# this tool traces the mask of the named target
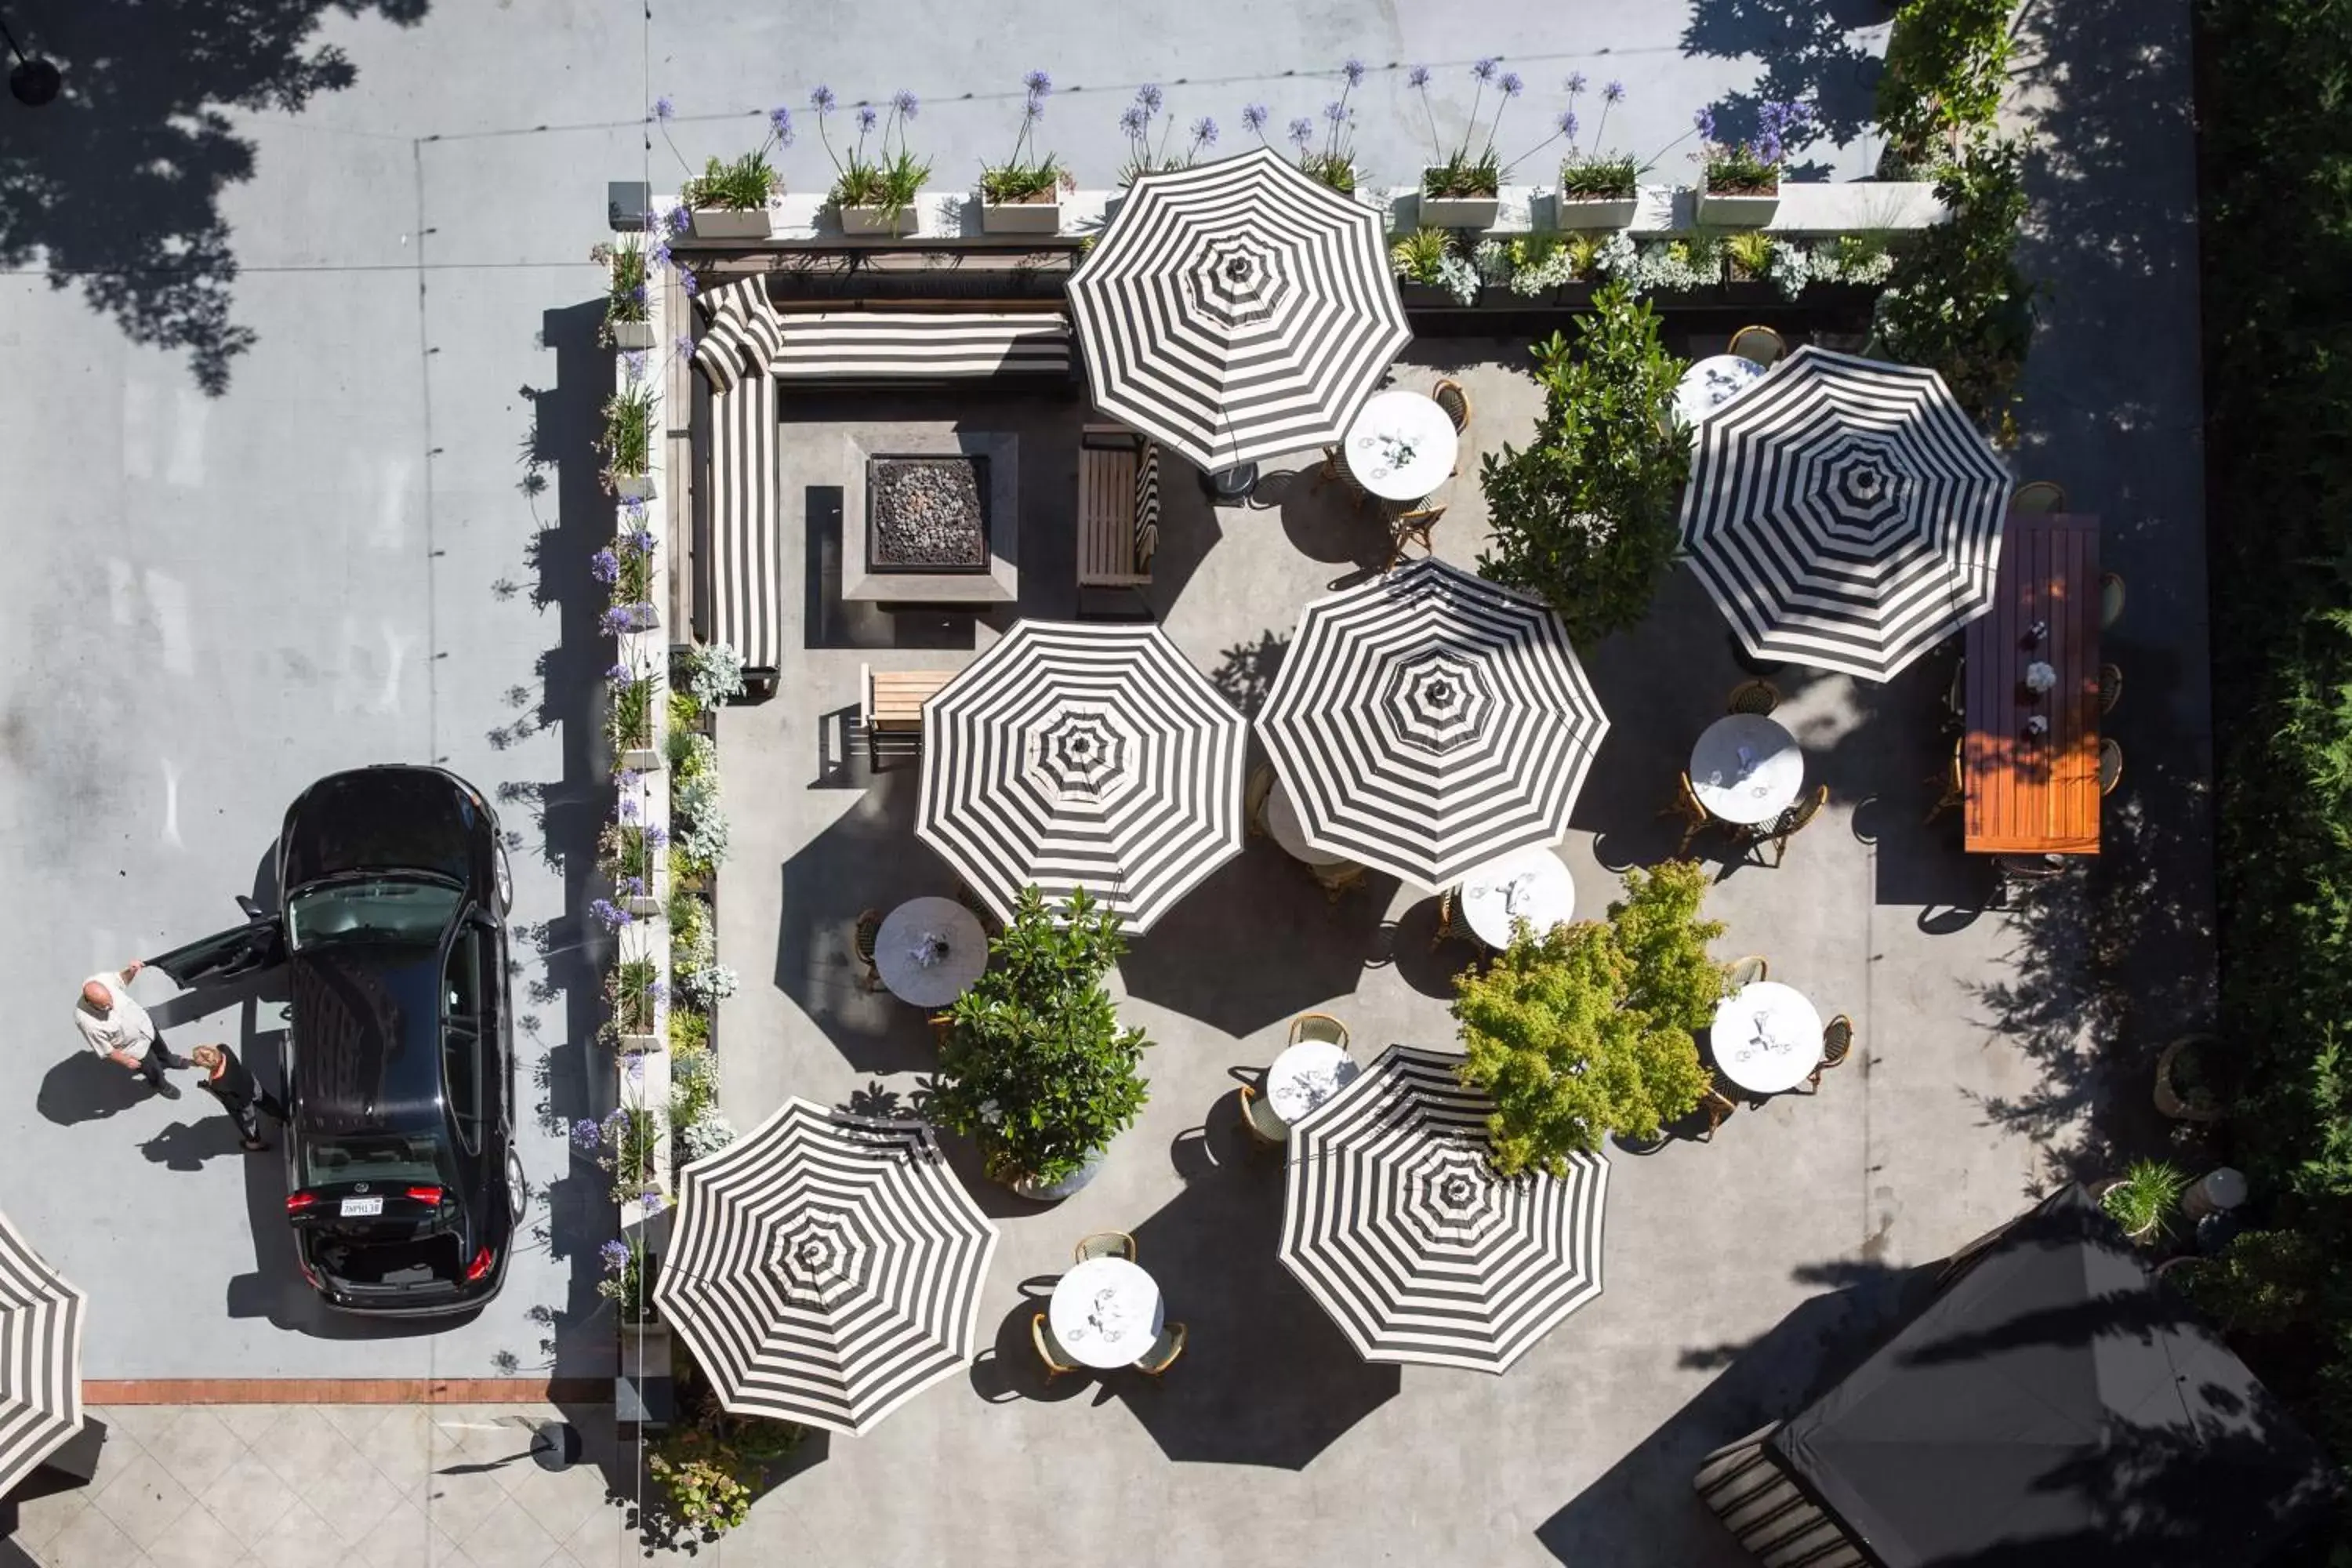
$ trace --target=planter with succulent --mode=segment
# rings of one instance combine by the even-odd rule
[[[621,1323],[634,1327],[656,1325],[660,1321],[652,1298],[659,1264],[658,1255],[648,1250],[641,1234],[633,1233],[605,1241],[598,1250],[604,1276],[596,1284],[599,1296],[614,1302]],[[574,1129],[589,1129],[601,1139],[604,1124],[583,1120]],[[628,1348],[625,1342],[625,1376],[630,1372]],[[644,1356],[641,1363],[663,1364],[651,1356]]]
[[[1214,120],[1204,116],[1192,122],[1190,141],[1180,153],[1170,150],[1175,121],[1171,114],[1163,121],[1155,145],[1151,125],[1160,118],[1164,102],[1163,89],[1157,84],[1146,84],[1138,89],[1134,101],[1122,111],[1118,125],[1129,142],[1129,153],[1118,174],[1117,188],[1123,194],[1140,175],[1190,167],[1203,151],[1215,145],[1219,132]]]
[[[1465,307],[1475,304],[1483,282],[1473,262],[1460,254],[1451,230],[1424,226],[1399,238],[1391,247],[1391,268],[1399,281],[1401,297],[1407,306],[1456,305]]]
[[[637,774],[660,771],[665,762],[661,722],[665,702],[658,659],[641,648],[634,647],[607,669],[608,704],[605,729],[616,772]]]
[[[793,1423],[729,1414],[682,1343],[673,1352],[677,1418],[646,1450],[646,1468],[656,1489],[640,1521],[646,1542],[660,1547],[695,1549],[745,1523],[756,1495],[772,1482],[772,1468],[787,1460],[805,1438],[807,1429]]]
[[[646,792],[638,789],[638,774],[625,773],[614,816],[601,831],[598,842],[598,869],[612,882],[622,908],[633,916],[648,917],[664,913],[667,858],[663,852],[670,842],[667,829],[652,817]]]
[[[1811,110],[1801,103],[1765,101],[1757,108],[1759,130],[1753,141],[1718,142],[1713,110],[1702,108],[1693,118],[1702,139],[1702,174],[1696,200],[1696,221],[1702,226],[1754,227],[1769,223],[1779,211],[1781,169],[1792,142],[1806,135],[1811,128]]]
[[[839,104],[831,88],[821,85],[811,93],[810,103],[817,114],[820,137],[837,172],[829,196],[845,236],[898,237],[915,233],[919,226],[916,200],[931,169],[930,160],[915,158],[907,143],[907,127],[920,107],[915,93],[902,89],[891,96],[887,121],[873,105],[860,103],[854,108],[858,139],[846,153],[835,153],[825,132],[825,121]],[[869,157],[866,140],[879,126],[878,142]]]
[[[937,1124],[976,1139],[989,1175],[1024,1195],[1045,1201],[1064,1195],[1089,1177],[1112,1138],[1134,1122],[1149,1094],[1137,1068],[1149,1043],[1140,1028],[1121,1027],[1102,978],[1124,951],[1118,919],[1081,891],[1053,911],[1034,887],[1024,890],[1005,931],[990,943],[990,965],[944,1016],[940,1039],[940,1065],[928,1114]]]
[[[1758,231],[1743,231],[1724,237],[1720,251],[1730,280],[1735,283],[1769,282],[1778,243],[1772,237]]]
[[[690,174],[681,186],[680,198],[688,214],[693,238],[709,240],[766,240],[772,234],[774,200],[782,192],[781,179],[769,160],[770,152],[791,146],[793,137],[790,110],[781,107],[769,111],[770,132],[760,147],[731,161],[709,157],[700,174]],[[667,97],[656,100],[654,115],[666,141],[673,107]]]
[[[2229,1058],[2218,1036],[2194,1035],[2177,1039],[2167,1046],[2158,1056],[2155,1069],[2154,1100],[2160,1112],[2170,1119],[2186,1121],[2213,1121],[2226,1110],[2228,1097],[2221,1068]]]
[[[1321,113],[1326,127],[1318,142],[1314,121],[1303,117],[1289,121],[1287,134],[1303,172],[1342,195],[1355,196],[1362,174],[1354,158],[1353,143],[1356,117],[1349,100],[1368,71],[1362,60],[1350,58],[1341,66],[1342,90],[1339,98],[1327,104]],[[1266,105],[1255,103],[1245,106],[1242,113],[1243,123],[1265,146],[1265,128],[1271,119]]]
[[[603,985],[608,1016],[600,1036],[625,1057],[657,1051],[662,1047],[663,1014],[668,988],[663,975],[664,959],[654,952],[656,945],[652,929],[629,910],[601,897],[590,902],[590,915],[619,937],[619,951]]]
[[[1570,106],[1557,118],[1555,139],[1565,137],[1570,144],[1561,162],[1554,201],[1555,225],[1564,230],[1622,229],[1633,224],[1639,206],[1638,182],[1641,169],[1631,154],[1602,153],[1601,148],[1610,111],[1625,99],[1622,81],[1610,80],[1601,89],[1601,109],[1590,142],[1580,149],[1575,144],[1580,128],[1576,102],[1589,85],[1583,72],[1576,71],[1566,79]]]
[[[1034,69],[1024,77],[1025,98],[1022,121],[1010,157],[1002,164],[983,164],[978,187],[982,233],[1055,234],[1061,224],[1060,193],[1075,187],[1075,178],[1050,152],[1038,155],[1034,132],[1052,88],[1049,74]]]
[[[591,248],[591,258],[608,268],[608,293],[602,337],[608,345],[624,350],[648,350],[655,345],[655,328],[650,319],[647,255],[640,236],[625,236],[618,245],[600,244]]]
[[[601,479],[604,489],[625,501],[646,501],[654,498],[655,488],[651,473],[652,435],[658,393],[654,382],[648,378],[647,354],[641,351],[622,354],[623,384],[607,398],[604,411],[604,431],[597,447],[604,458]]]
[[[1478,59],[1471,68],[1477,85],[1473,106],[1460,141],[1449,152],[1439,136],[1426,90],[1430,74],[1427,67],[1414,66],[1408,75],[1408,84],[1420,93],[1432,132],[1434,161],[1423,170],[1417,220],[1425,227],[1484,229],[1493,226],[1498,210],[1501,184],[1507,173],[1495,150],[1495,136],[1508,101],[1518,95],[1524,85],[1517,72],[1501,72],[1498,58]],[[1496,109],[1482,142],[1479,138],[1479,114],[1489,85],[1498,92]]]
[[[2129,1239],[2138,1246],[2155,1246],[2168,1236],[2182,1194],[2188,1184],[2187,1175],[2167,1161],[2140,1160],[2129,1166],[2124,1175],[2103,1184],[2098,1200],[2104,1211],[2120,1226]]]

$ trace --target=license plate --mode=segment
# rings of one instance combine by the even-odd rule
[[[383,1211],[383,1199],[380,1196],[351,1197],[341,1200],[340,1215],[345,1217],[380,1215]]]

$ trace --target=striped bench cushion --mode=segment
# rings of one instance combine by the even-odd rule
[[[763,369],[782,351],[782,325],[773,310],[761,278],[752,277],[705,290],[698,300],[709,322],[693,359],[709,379],[715,392],[731,388],[746,370]]]
[[[707,481],[709,537],[701,557],[708,564],[709,640],[730,644],[740,654],[748,671],[775,672],[782,652],[782,587],[779,542],[781,504],[775,381],[766,374],[750,374],[725,391],[714,386],[710,405],[711,436]]]
[[[865,311],[799,313],[782,318],[783,345],[769,364],[777,376],[795,380],[933,380],[994,376],[1011,374],[1067,374],[1072,361],[1067,319],[1055,313]]]

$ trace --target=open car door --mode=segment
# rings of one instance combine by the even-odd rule
[[[214,934],[143,961],[145,967],[159,971],[184,988],[226,982],[283,963],[285,955],[283,926],[279,920],[267,915],[251,900],[240,895],[237,900],[247,915],[245,925]]]

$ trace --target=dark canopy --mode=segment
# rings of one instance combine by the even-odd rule
[[[2152,1277],[2139,1255],[2079,1186],[2069,1186],[2015,1223],[1869,1362],[1770,1438],[1769,1448],[1886,1568],[2249,1568],[2303,1526],[2335,1482],[2315,1444],[2179,1298]]]

